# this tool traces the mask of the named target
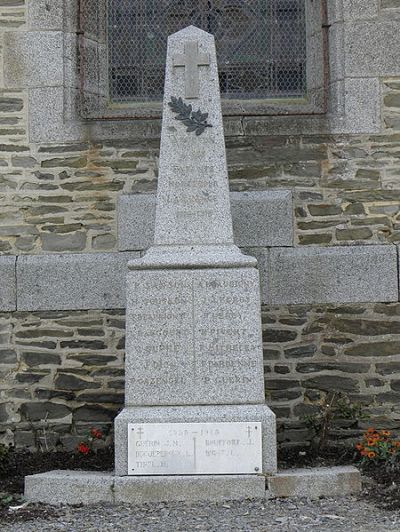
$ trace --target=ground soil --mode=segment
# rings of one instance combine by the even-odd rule
[[[20,523],[39,518],[43,519],[52,518],[62,515],[66,509],[34,504],[24,505],[22,495],[25,476],[56,469],[111,471],[113,467],[113,449],[103,449],[86,455],[74,453],[58,452],[25,453],[11,451],[5,456],[0,459],[0,524]],[[367,466],[362,469],[364,480],[364,488],[360,498],[371,502],[381,509],[391,511],[400,509],[400,464],[390,467],[385,467],[381,464]],[[307,448],[302,450],[296,449],[279,451],[279,469],[298,467],[315,467],[354,464],[357,457],[352,449],[332,449],[318,453]]]
[[[17,507],[23,504],[24,476],[59,469],[105,471],[111,471],[114,466],[114,460],[113,449],[109,448],[91,452],[87,455],[64,452],[15,452],[11,449],[2,459],[0,456],[0,524],[25,521],[35,519],[40,517],[41,519],[58,515],[62,511],[46,505],[28,505],[17,510],[10,510],[10,508]]]
[[[278,456],[279,469],[299,468],[318,467],[325,467],[347,465],[354,465],[357,461],[358,457],[354,449],[347,447],[336,448],[336,447],[329,448],[322,450],[315,449],[311,447],[301,449],[297,448],[285,449],[279,449]]]
[[[283,469],[297,467],[324,467],[344,465],[354,465],[360,469],[363,477],[363,489],[361,497],[374,503],[378,508],[391,511],[400,510],[400,461],[394,464],[387,464],[380,462],[374,463],[372,462],[368,465],[359,465],[359,454],[351,448],[331,448],[321,452],[313,451],[309,449],[298,450],[284,450],[279,453],[279,468]]]
[[[113,449],[109,448],[91,452],[87,455],[71,452],[38,452],[34,453],[26,452],[15,452],[11,450],[2,461],[0,457],[0,492],[18,494],[22,494],[24,489],[24,478],[25,476],[57,469],[68,470],[112,471],[114,467],[114,458]]]

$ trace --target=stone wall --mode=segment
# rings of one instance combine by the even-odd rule
[[[124,311],[90,311],[58,312],[17,313],[0,313],[0,388],[1,392],[0,411],[0,441],[12,443],[21,448],[53,448],[58,445],[70,450],[74,449],[78,440],[87,435],[93,426],[100,426],[104,429],[110,429],[114,418],[124,399],[124,352],[125,322]]]
[[[335,435],[338,440],[352,439],[360,435],[361,429],[371,426],[400,430],[400,304],[396,303],[378,304],[305,306],[284,306],[268,308],[264,307],[263,316],[267,399],[278,416],[280,428],[279,439],[282,444],[304,442],[310,435],[305,426],[304,417],[318,412],[329,392],[343,392],[352,402],[362,404],[362,413],[369,417],[359,422],[358,428],[346,428],[336,431]]]
[[[124,310],[107,310],[117,304],[106,298],[100,308],[84,310],[75,307],[62,310],[22,311],[24,303],[15,285],[2,300],[5,285],[15,284],[15,263],[21,276],[34,261],[21,262],[22,255],[82,254],[119,253],[117,204],[122,194],[155,192],[157,184],[159,133],[158,123],[136,128],[146,134],[126,135],[126,122],[83,124],[77,139],[73,140],[66,124],[64,141],[32,141],[32,112],[36,88],[27,83],[10,89],[10,65],[5,64],[8,82],[0,72],[0,230],[0,271],[8,256],[7,272],[0,280],[0,441],[13,443],[20,447],[53,447],[59,442],[70,450],[92,425],[109,427],[123,400]],[[345,87],[365,87],[365,57],[371,60],[370,68],[379,99],[379,127],[362,106],[364,91],[356,89],[356,104],[346,102],[346,117],[365,117],[361,132],[369,128],[373,133],[357,133],[348,125],[329,128],[322,117],[285,117],[284,128],[277,117],[226,120],[226,139],[231,191],[291,190],[293,197],[294,237],[291,245],[301,248],[349,246],[376,244],[390,251],[400,240],[400,71],[391,67],[391,53],[382,68],[365,50],[361,72],[357,71],[354,53],[349,64],[355,78]],[[355,400],[361,400],[372,416],[369,424],[399,429],[400,359],[400,305],[383,297],[370,303],[322,304],[272,306],[263,309],[267,399],[278,415],[280,426],[279,439],[286,444],[304,442],[308,437],[302,416],[315,410],[329,389],[343,390]],[[29,20],[43,20],[53,32],[41,9],[45,3],[31,0],[28,6],[38,6],[29,19],[25,0],[0,0],[0,54],[11,47],[8,32],[25,32]],[[398,0],[381,0],[377,35],[400,16]],[[368,19],[377,16],[375,3],[344,0],[348,16]],[[344,80],[334,54],[338,30],[335,10],[331,22],[331,78],[337,86]],[[49,98],[40,131],[51,129],[63,112]],[[338,437],[353,438],[353,431],[338,432]],[[41,279],[45,283],[49,270],[44,270]],[[342,4],[341,0],[332,1],[329,6]],[[397,294],[397,281],[391,288]],[[50,83],[48,74],[43,83]]]
[[[25,115],[23,94],[3,92],[0,102],[0,133],[3,137],[1,151],[0,199],[3,208],[0,217],[0,251],[5,254],[54,252],[115,251],[117,247],[116,203],[120,193],[142,193],[156,191],[159,140],[125,141],[55,145],[35,145],[27,142],[24,126]],[[382,107],[385,129],[381,134],[352,136],[347,135],[267,136],[248,135],[226,138],[231,189],[235,191],[280,188],[293,188],[295,205],[296,241],[297,245],[337,245],[357,243],[400,243],[399,209],[400,193],[400,79],[385,80]]]
[[[124,311],[92,311],[13,312],[0,314],[1,365],[0,441],[12,443],[21,448],[63,448],[72,450],[78,441],[87,435],[91,427],[98,426],[106,432],[112,430],[113,418],[123,405],[124,391]],[[311,436],[305,425],[304,416],[316,412],[329,391],[344,392],[352,401],[361,403],[369,419],[361,422],[358,429],[336,430],[336,438],[353,441],[367,425],[400,430],[400,303],[379,304],[263,307],[263,322],[266,398],[278,417],[280,444],[306,444]]]

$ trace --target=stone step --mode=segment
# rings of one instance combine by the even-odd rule
[[[292,497],[305,497],[311,499],[317,499],[321,497],[333,497],[344,496],[359,493],[361,490],[361,475],[357,468],[353,466],[339,466],[335,467],[331,467],[291,469],[279,472],[275,476],[268,477],[267,482],[268,489],[267,494],[269,498]]]
[[[211,501],[238,500],[248,498],[265,498],[265,477],[261,475],[228,475],[178,476],[118,477],[110,473],[56,470],[49,472],[25,477],[25,497],[30,502],[38,502],[55,505],[62,504],[82,504],[86,505],[100,503],[128,503],[139,504],[152,502],[171,501],[194,501],[207,500]]]
[[[256,498],[303,497],[313,499],[324,497],[336,497],[359,493],[361,489],[361,474],[354,466],[340,466],[340,467],[286,470],[267,478],[263,475],[220,475],[186,476],[117,477],[112,473],[76,471],[62,471],[58,470],[25,477],[25,497],[30,502],[37,502],[55,505],[63,504],[131,503],[137,504],[166,501],[194,501],[207,500],[211,501],[238,500],[246,498]],[[266,492],[266,479],[268,488]]]

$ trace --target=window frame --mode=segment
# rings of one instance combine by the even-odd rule
[[[110,101],[109,92],[108,48],[106,30],[107,0],[79,0],[79,26],[78,35],[80,82],[80,113],[83,118],[94,120],[127,119],[160,119],[162,112],[162,102],[131,102],[115,103]],[[222,99],[222,109],[225,117],[305,115],[325,114],[327,109],[328,71],[327,5],[325,0],[306,0],[306,60],[307,92],[305,98],[285,98],[250,100]],[[96,6],[96,21],[91,17],[90,23],[86,23],[88,8],[91,4]],[[90,26],[96,28],[96,34],[92,32]]]

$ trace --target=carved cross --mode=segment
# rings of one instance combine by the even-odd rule
[[[185,67],[185,97],[189,99],[195,99],[199,98],[200,85],[199,74],[199,67],[204,66],[210,66],[210,58],[209,54],[199,53],[199,48],[198,41],[189,41],[185,43],[184,50],[184,54],[179,54],[173,57],[173,67]]]

